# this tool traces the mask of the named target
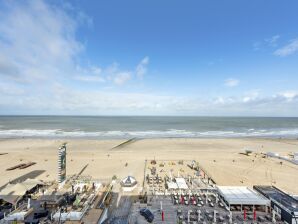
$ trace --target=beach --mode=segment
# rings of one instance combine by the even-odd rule
[[[79,174],[81,171],[83,175],[89,175],[100,180],[104,180],[111,179],[114,174],[120,179],[130,175],[134,176],[139,182],[143,181],[145,162],[153,159],[173,161],[180,160],[196,160],[212,177],[218,185],[250,186],[257,185],[274,185],[291,194],[298,194],[298,166],[289,162],[280,160],[275,158],[263,158],[262,153],[270,152],[274,152],[285,155],[298,151],[298,140],[290,139],[233,138],[175,138],[137,139],[120,147],[115,147],[129,139],[122,139],[93,140],[83,139],[25,139],[19,139],[1,139],[0,144],[0,186],[3,186],[10,181],[14,181],[21,177],[25,178],[30,177],[41,180],[50,181],[57,179],[57,168],[58,148],[62,143],[67,142],[67,175]],[[18,169],[6,171],[7,168],[23,163],[35,162],[36,164],[24,169]],[[252,154],[248,156],[244,154],[245,149],[253,150]]]

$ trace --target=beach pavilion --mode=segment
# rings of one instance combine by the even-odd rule
[[[128,176],[124,178],[120,183],[121,187],[122,187],[123,191],[133,191],[137,186],[137,182],[135,178],[131,176]]]

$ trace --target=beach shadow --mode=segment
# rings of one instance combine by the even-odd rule
[[[0,191],[6,187],[9,183],[12,184],[20,183],[23,182],[28,179],[34,179],[39,176],[45,172],[45,170],[33,170],[35,171],[27,172],[29,173],[23,175],[19,177],[9,181],[9,182],[4,185],[0,187]]]
[[[86,164],[78,174],[79,177],[84,171],[85,171],[89,164]]]
[[[250,156],[252,154],[244,153],[240,152],[242,153],[238,153],[241,155]]]

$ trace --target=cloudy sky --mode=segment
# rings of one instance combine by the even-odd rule
[[[298,2],[294,0],[285,2],[281,0],[266,1],[262,0],[185,1],[161,0],[141,1],[137,0],[113,1],[44,1],[40,0],[24,1],[0,0],[0,114],[9,115],[45,115],[49,114],[62,115],[194,115],[237,116],[298,116]]]

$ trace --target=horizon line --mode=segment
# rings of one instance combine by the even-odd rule
[[[13,114],[15,115],[0,114],[0,117],[192,117],[211,118],[298,118],[298,116],[272,116],[252,115],[247,116],[249,115],[244,116],[238,115],[82,115],[62,114],[63,115],[55,114],[22,114]]]

